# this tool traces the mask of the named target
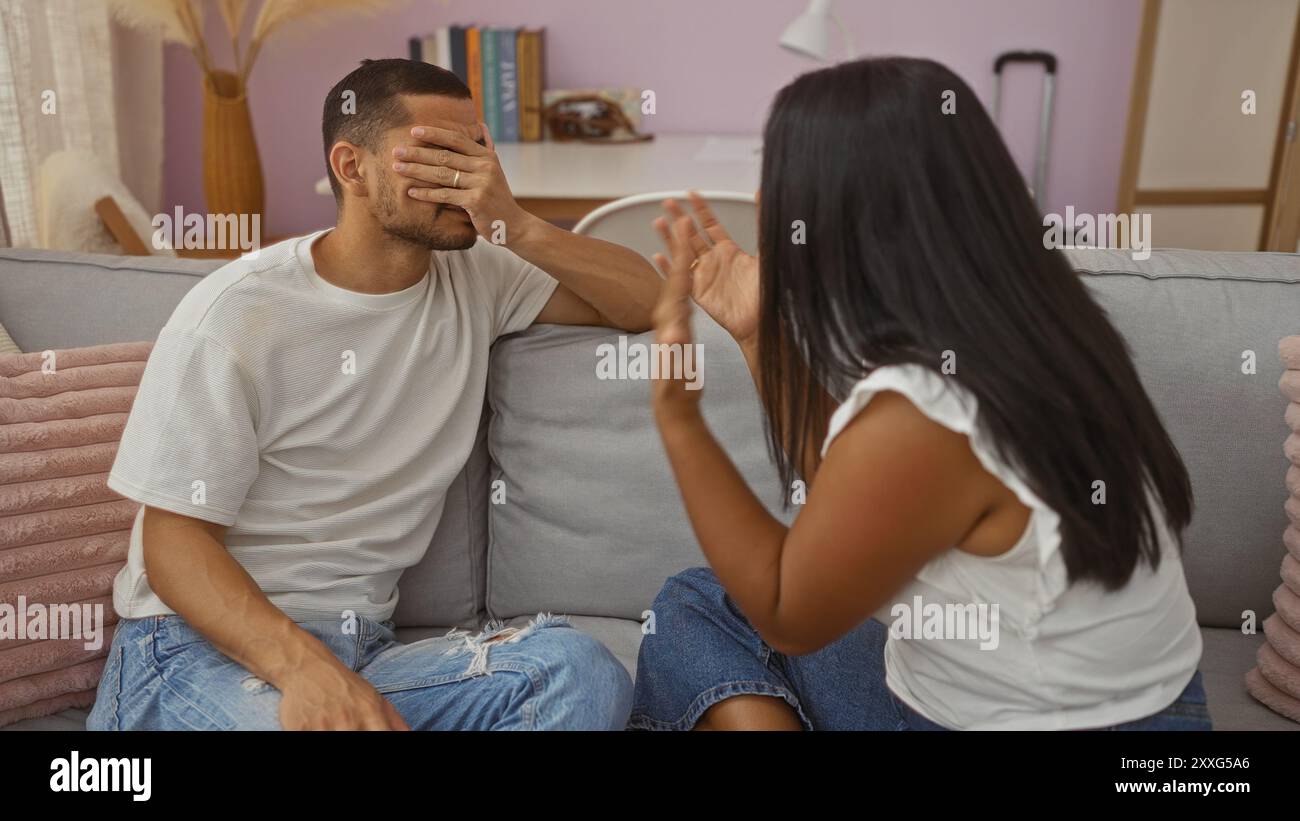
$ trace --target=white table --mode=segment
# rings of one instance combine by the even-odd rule
[[[650,142],[613,144],[570,142],[498,143],[497,152],[513,193],[524,209],[553,222],[570,225],[597,206],[627,195],[659,191],[690,189],[752,192],[758,189],[760,174],[759,137],[748,136],[657,135]]]

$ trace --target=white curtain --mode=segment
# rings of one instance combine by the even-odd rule
[[[31,247],[39,244],[38,201],[40,163],[51,153],[68,148],[92,154],[105,171],[124,181],[149,212],[159,207],[162,160],[162,50],[157,37],[124,31],[111,22],[102,0],[0,0],[0,218],[1,241],[16,247]]]

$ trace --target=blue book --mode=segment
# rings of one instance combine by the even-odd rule
[[[501,140],[505,142],[520,142],[520,102],[517,55],[517,29],[495,29],[495,33],[499,69]]]
[[[500,119],[500,92],[499,69],[495,29],[483,28],[481,34],[480,46],[484,119],[494,142],[500,138],[502,134]]]

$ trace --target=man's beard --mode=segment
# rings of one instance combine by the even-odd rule
[[[431,218],[425,219],[402,218],[399,214],[397,194],[386,178],[380,176],[375,215],[383,231],[390,236],[399,240],[432,250],[462,250],[472,247],[477,239],[477,233],[471,228],[458,231],[448,231],[438,226],[440,218],[446,210],[454,207],[444,204],[437,205]]]

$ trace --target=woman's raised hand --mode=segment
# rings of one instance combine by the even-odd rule
[[[692,387],[685,378],[684,365],[693,341],[691,325],[691,264],[695,258],[687,237],[692,221],[683,216],[666,228],[665,237],[668,254],[656,253],[653,259],[665,278],[654,313],[656,354],[659,358],[658,375],[652,387],[652,404],[660,424],[694,418],[699,414],[700,391],[698,382]]]
[[[674,199],[664,201],[665,216],[655,220],[654,225],[668,247],[672,245],[672,225],[681,224],[685,231],[688,251],[692,259],[691,297],[744,348],[756,342],[759,306],[759,269],[757,257],[744,253],[731,238],[702,197],[696,191],[688,192],[694,214],[693,221]]]

